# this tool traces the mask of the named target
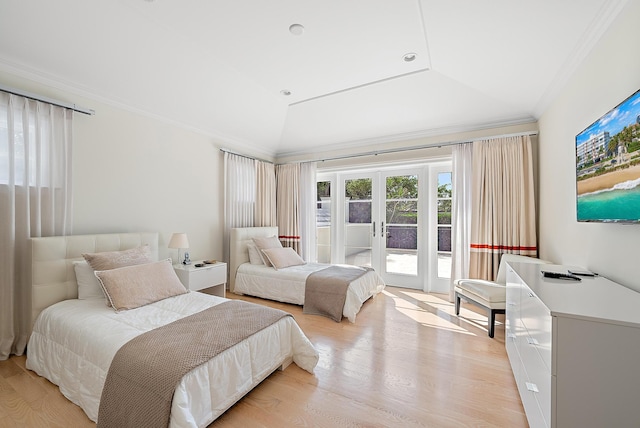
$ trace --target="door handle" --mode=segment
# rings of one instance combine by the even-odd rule
[[[376,224],[374,220],[373,222],[373,237],[377,236],[376,235]]]

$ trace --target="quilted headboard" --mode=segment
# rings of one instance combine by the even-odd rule
[[[248,227],[246,228],[232,228],[230,236],[230,253],[229,290],[233,292],[235,285],[235,280],[237,269],[241,264],[249,261],[247,246],[247,243],[251,241],[251,238],[258,237],[263,237],[278,236],[278,227]]]
[[[34,238],[29,239],[29,246],[31,266],[30,270],[32,291],[32,306],[31,327],[41,311],[45,308],[53,304],[64,300],[77,298],[77,283],[72,261],[83,260],[82,253],[91,253],[109,251],[116,251],[133,248],[146,244],[151,247],[151,255],[154,260],[158,260],[158,233],[121,233],[115,234],[77,235]]]

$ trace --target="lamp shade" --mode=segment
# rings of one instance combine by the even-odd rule
[[[179,249],[187,249],[189,248],[189,244],[188,240],[187,235],[186,233],[173,233],[169,242],[168,247],[168,248]]]

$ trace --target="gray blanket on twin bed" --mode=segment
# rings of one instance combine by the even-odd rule
[[[337,322],[341,322],[342,319],[347,290],[351,282],[359,278],[372,269],[355,266],[334,265],[313,273],[307,277],[305,287],[305,297],[303,309],[304,314],[322,315],[332,319]]]
[[[283,311],[240,301],[228,301],[145,333],[129,341],[118,350],[110,366],[102,393],[97,423],[97,427],[154,427],[165,427],[169,425],[172,400],[175,389],[184,375],[240,341],[290,315]]]

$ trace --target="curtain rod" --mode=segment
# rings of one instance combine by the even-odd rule
[[[350,158],[370,156],[376,156],[382,154],[386,154],[433,148],[437,148],[462,144],[469,143],[473,141],[483,141],[498,138],[502,138],[522,136],[531,136],[538,135],[538,131],[529,131],[525,132],[506,134],[478,138],[474,138],[469,140],[458,140],[440,143],[436,143],[402,148],[398,148],[375,151],[344,155],[327,158],[312,160],[306,160],[287,162],[284,163],[304,163],[321,162],[346,159]]]
[[[229,149],[223,148],[218,149],[222,152],[231,154],[249,159],[254,160],[256,160],[267,163],[274,164],[274,162],[262,159],[255,157],[242,154],[236,152]]]
[[[43,96],[13,88],[0,84],[0,90],[5,92],[43,102],[61,107],[70,109],[77,112],[89,115],[95,115],[95,111],[91,109],[84,108],[71,103],[66,102],[57,100]]]
[[[422,145],[402,148],[398,148],[344,155],[327,158],[312,160],[307,160],[295,161],[280,163],[283,164],[308,163],[347,159],[350,158],[370,156],[376,156],[382,154],[386,154],[433,148],[437,148],[468,143],[475,141],[483,141],[498,138],[504,138],[522,136],[531,136],[538,135],[538,131],[527,131],[525,132],[497,135],[479,138],[474,138],[470,140],[458,140],[440,143]],[[276,163],[269,161],[241,154],[225,148],[221,148],[220,151],[251,159],[274,164]]]

